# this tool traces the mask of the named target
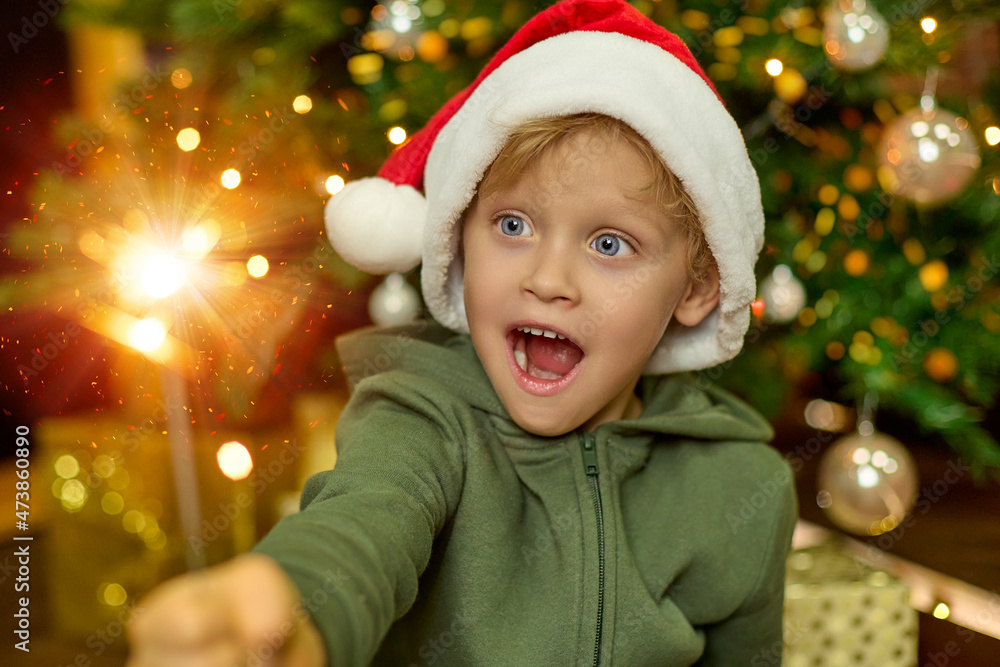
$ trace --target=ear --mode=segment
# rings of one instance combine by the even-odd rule
[[[686,326],[693,327],[702,321],[718,304],[720,297],[720,281],[717,267],[713,262],[707,271],[705,279],[698,283],[689,280],[684,294],[674,310],[674,319]]]

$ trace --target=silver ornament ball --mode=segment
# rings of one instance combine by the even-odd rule
[[[420,310],[421,299],[417,291],[398,272],[387,275],[384,281],[373,290],[368,303],[369,314],[373,322],[379,326],[393,326],[405,324],[414,321]]]

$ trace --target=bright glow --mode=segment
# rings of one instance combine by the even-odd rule
[[[329,194],[335,195],[341,191],[345,186],[345,181],[340,175],[333,175],[328,178],[325,183],[325,187]]]
[[[303,114],[307,113],[311,110],[313,105],[310,97],[306,95],[298,95],[293,101],[293,109],[296,113]]]
[[[926,136],[928,133],[930,128],[929,124],[925,121],[917,121],[912,123],[910,129],[913,136],[918,138]]]
[[[226,188],[231,190],[237,187],[241,181],[241,174],[235,169],[231,168],[225,170],[221,175],[221,184]]]
[[[262,278],[268,271],[269,265],[267,259],[261,255],[253,255],[247,262],[247,272],[252,276],[256,278]]]
[[[407,137],[407,133],[402,127],[397,126],[389,129],[388,136],[389,140],[394,144],[398,145],[404,142]]]
[[[396,16],[391,20],[392,28],[399,33],[406,33],[412,28],[412,21],[408,18],[404,16]]]
[[[217,452],[216,456],[219,467],[225,476],[234,481],[244,479],[249,476],[253,468],[253,461],[247,448],[241,443],[237,441],[230,441],[222,445]]]
[[[127,334],[129,344],[134,348],[140,351],[148,352],[153,351],[161,346],[166,337],[166,328],[160,321],[154,318],[148,318],[137,322],[130,327]]]
[[[872,454],[871,461],[872,465],[876,467],[882,468],[886,464],[889,459],[888,455],[882,450],[877,450]]]
[[[880,477],[878,471],[870,465],[863,465],[858,470],[858,485],[862,488],[874,488],[879,482]]]
[[[186,152],[194,150],[200,143],[200,134],[196,129],[188,127],[179,131],[176,137],[176,141],[181,150]]]
[[[929,34],[934,32],[937,26],[937,23],[935,19],[931,17],[924,17],[920,23],[921,27],[925,33]]]
[[[985,139],[988,144],[992,146],[997,145],[1000,141],[1000,127],[995,126],[991,126],[985,129]]]
[[[855,464],[860,465],[867,464],[870,460],[871,456],[869,450],[864,447],[857,447],[852,454],[852,460]]]
[[[933,610],[932,614],[936,619],[944,620],[948,618],[950,614],[950,610],[947,604],[942,602],[937,604]]]
[[[175,257],[162,253],[158,253],[153,255],[143,263],[142,286],[144,291],[153,298],[162,298],[170,295],[177,291],[183,284],[186,276],[183,262]]]
[[[772,76],[776,76],[780,74],[783,70],[783,65],[781,61],[777,59],[769,59],[765,64],[765,68],[768,74]]]

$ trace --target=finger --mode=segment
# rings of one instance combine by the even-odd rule
[[[170,649],[142,648],[130,655],[127,667],[231,667],[244,664],[246,656],[244,648],[233,641],[215,641],[196,648]]]
[[[231,618],[226,610],[224,602],[217,593],[214,572],[188,574],[168,582],[157,589],[135,609],[135,619],[131,625],[130,632],[131,641],[136,645],[158,650],[168,650],[198,647],[232,632]]]

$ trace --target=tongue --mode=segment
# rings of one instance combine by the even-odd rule
[[[581,349],[575,345],[564,340],[533,335],[528,335],[526,342],[526,354],[531,363],[537,368],[555,373],[561,376],[567,373],[581,360],[583,353]]]

